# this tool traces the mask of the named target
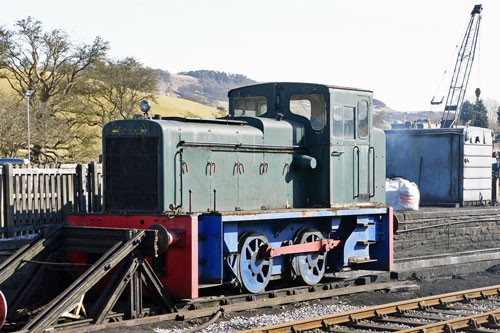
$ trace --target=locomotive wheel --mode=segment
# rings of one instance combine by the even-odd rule
[[[7,303],[5,298],[2,292],[0,290],[0,328],[2,327],[5,321],[7,314]]]
[[[261,258],[259,252],[262,247],[270,244],[267,237],[259,233],[251,231],[244,233],[240,239],[240,255],[239,266],[241,281],[246,290],[252,293],[256,293],[265,289],[271,277],[272,269],[272,258]]]
[[[311,252],[307,253],[297,254],[294,258],[294,263],[298,274],[303,281],[305,283],[309,285],[315,285],[321,280],[325,272],[326,264],[326,252]],[[300,230],[295,238],[295,244],[319,241],[323,239],[323,235],[317,230],[313,228],[304,228]]]

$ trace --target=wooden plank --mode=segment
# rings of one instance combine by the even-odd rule
[[[20,195],[21,203],[21,220],[18,225],[22,225],[24,226],[28,224],[27,203],[28,200],[27,195],[27,178],[25,173],[22,173],[19,178],[20,178],[20,189],[21,197]]]
[[[55,188],[54,195],[55,193],[56,211],[56,216],[57,222],[55,223],[61,223],[62,219],[62,203],[61,196],[62,192],[61,185],[61,175],[55,173],[54,178],[55,184]]]
[[[15,167],[17,168],[14,169],[14,174],[18,175],[28,173],[34,173],[55,174],[75,174],[75,172],[73,169],[69,169],[65,168],[63,169],[57,168],[52,165],[47,165],[49,166],[40,166],[37,168],[24,168],[24,169]]]
[[[22,189],[21,182],[21,176],[19,175],[13,175],[15,190],[15,202],[14,206],[15,210],[15,220],[14,222],[15,226],[20,225],[22,225],[22,197],[21,193]],[[15,171],[16,167],[14,167]]]
[[[55,175],[51,173],[50,178],[50,190],[51,210],[51,222],[49,223],[57,223],[57,211],[56,192],[56,188],[57,190]]]
[[[32,182],[33,177],[33,173],[28,173],[26,174],[27,182],[26,190],[27,204],[27,225],[31,225],[32,226],[34,225],[33,204],[33,180]]]
[[[45,214],[46,218],[45,223],[50,225],[51,221],[51,210],[50,191],[50,175],[46,174],[44,178],[45,186],[44,190],[45,198]]]
[[[86,171],[84,167],[84,165],[80,164],[77,167],[77,186],[76,191],[77,189],[78,195],[77,200],[74,201],[78,203],[78,206],[77,211],[80,212],[84,212],[86,211],[85,198],[85,175]]]
[[[74,184],[76,177],[76,175],[74,174],[72,175],[68,175],[68,190],[67,188],[68,194],[68,212],[74,212],[74,206],[75,190]]]
[[[40,193],[39,191],[40,201],[40,220],[41,224],[46,224],[47,222],[46,207],[45,186],[45,180],[46,176],[44,174],[40,174],[39,177]]]
[[[5,191],[4,196],[5,194],[5,225],[7,229],[7,237],[15,237],[15,228],[14,197],[13,170],[12,165],[5,165],[4,167],[5,175],[5,179],[4,177],[5,182],[4,187]]]
[[[34,225],[39,225],[41,224],[40,207],[40,197],[39,192],[40,194],[40,189],[39,174],[37,173],[33,175],[33,197],[34,205],[33,207]]]
[[[60,175],[61,183],[61,196],[59,199],[62,208],[61,211],[62,216],[61,221],[66,221],[66,218],[68,211],[67,184],[67,175]]]
[[[89,211],[91,212],[95,212],[97,211],[96,206],[97,202],[96,201],[96,193],[97,179],[97,175],[95,166],[95,162],[91,162],[89,165],[89,183],[90,181],[89,198],[90,203],[89,206]]]
[[[102,190],[101,189],[101,180],[100,182],[101,175],[100,166],[94,162],[90,162],[88,170],[89,186],[88,192],[89,200],[89,207],[88,212],[99,212],[102,210],[101,197]]]

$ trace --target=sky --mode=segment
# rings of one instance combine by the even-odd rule
[[[56,0],[1,0],[0,27],[11,29],[16,21],[31,16],[41,21],[46,29],[63,29],[78,43],[89,43],[98,35],[110,43],[109,56],[115,58],[134,57],[148,67],[164,69],[172,73],[183,71],[205,69],[241,74],[260,82],[281,81],[321,83],[374,90],[374,96],[393,109],[401,111],[431,110],[430,101],[434,95],[438,101],[447,92],[456,58],[457,46],[462,39],[475,3],[483,3],[480,39],[466,97],[472,100],[476,86],[481,88],[483,99],[500,100],[500,42],[500,0],[415,0],[411,1],[395,0],[299,0],[164,0],[78,1]]]

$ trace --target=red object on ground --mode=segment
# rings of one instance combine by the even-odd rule
[[[0,290],[0,328],[2,327],[5,322],[5,321],[7,314],[7,303],[5,298],[2,292]]]
[[[168,230],[173,230],[181,239],[167,249],[166,256],[166,277],[159,274],[159,278],[164,287],[171,297],[178,298],[188,298],[192,299],[198,297],[198,220],[197,216],[184,215],[180,216],[155,215],[149,216],[112,215],[85,214],[87,215],[68,215],[68,224],[72,226],[84,226],[93,227],[116,228],[146,229],[155,224],[163,225]]]

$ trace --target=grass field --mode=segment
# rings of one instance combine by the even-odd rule
[[[159,95],[157,97],[157,103],[152,103],[151,114],[159,114],[164,117],[169,116],[191,117],[204,118],[214,118],[221,112],[213,107],[211,107],[185,99]],[[0,79],[0,92],[5,93],[9,93],[13,92],[6,79]],[[137,113],[141,113],[138,104],[137,106]]]
[[[215,108],[200,104],[192,101],[179,98],[172,97],[166,96],[157,96],[158,103],[152,103],[151,112],[153,114],[159,114],[162,116],[177,116],[186,117],[209,118],[215,118],[220,111]]]
[[[5,79],[0,79],[0,92],[4,93],[13,92],[13,91],[10,86],[7,80]]]

